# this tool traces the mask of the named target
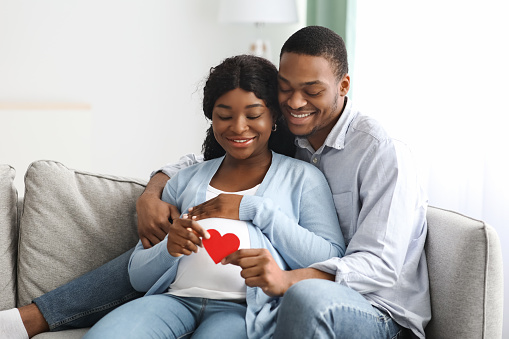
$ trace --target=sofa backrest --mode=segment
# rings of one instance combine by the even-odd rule
[[[457,213],[433,207],[429,207],[427,215],[428,232],[425,250],[428,264],[432,312],[432,318],[426,329],[427,338],[436,338],[489,339],[502,337],[503,309],[503,273],[502,256],[499,238],[493,227],[481,221],[473,219]]]
[[[14,307],[16,299],[16,271],[17,239],[18,230],[17,229],[17,210],[16,206],[17,198],[17,192],[14,186],[15,169],[8,165],[0,164],[0,310]]]
[[[140,180],[115,176],[94,174],[70,169],[55,161],[36,161],[30,165],[25,176],[25,192],[19,230],[18,274],[17,279],[18,295],[17,306],[28,304],[35,298],[107,262],[133,247],[138,242],[137,225],[137,217],[135,207],[136,200],[143,191],[146,183]]]

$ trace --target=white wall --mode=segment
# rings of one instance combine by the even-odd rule
[[[32,103],[74,103],[90,105],[90,110],[67,113],[89,115],[90,123],[82,126],[92,142],[87,147],[76,143],[75,154],[57,160],[72,168],[111,174],[147,178],[151,171],[189,152],[200,152],[206,126],[200,107],[202,82],[210,68],[226,57],[246,52],[250,43],[256,36],[254,25],[227,25],[217,23],[218,0],[0,0],[0,105],[7,103],[23,104]],[[38,143],[33,133],[10,132],[9,139],[25,138],[24,144],[16,144],[15,140],[6,144],[6,132],[4,127],[0,147],[0,163],[7,163],[17,167],[17,186],[21,182],[29,156],[36,156],[22,145]],[[271,40],[274,58],[287,37],[305,24],[305,0],[298,0],[300,22],[295,24],[266,25],[263,35]],[[66,129],[69,125],[55,126],[51,119],[41,118],[38,127],[42,135],[57,128]],[[74,147],[72,139],[60,140],[67,148]],[[35,111],[30,113],[47,116],[50,110]],[[39,151],[41,158],[55,153]],[[9,147],[17,147],[17,152],[6,152]],[[9,119],[5,109],[1,119]],[[90,161],[82,161],[87,155]]]

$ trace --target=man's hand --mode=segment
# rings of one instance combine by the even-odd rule
[[[239,209],[241,200],[243,196],[234,194],[220,194],[220,195],[201,204],[189,209],[188,216],[194,220],[200,220],[208,218],[224,218],[228,219],[239,220]]]
[[[173,220],[180,218],[180,213],[176,207],[161,200],[157,197],[142,194],[138,200],[136,205],[138,218],[138,233],[144,247],[145,248],[149,248],[163,240],[167,234],[171,226],[170,219]]]
[[[169,178],[166,174],[159,172],[152,177],[148,183],[144,192],[137,200],[136,207],[138,218],[138,233],[144,248],[149,248],[163,240],[169,230],[171,224],[170,220],[179,219],[180,213],[176,207],[162,201],[161,196],[163,190]]]
[[[246,285],[250,287],[260,287],[264,293],[270,296],[282,296],[292,284],[291,277],[291,271],[285,271],[280,268],[270,253],[267,249],[241,249],[224,258],[221,262],[223,264],[232,264],[242,267],[241,275],[245,280]]]
[[[195,221],[187,218],[183,218],[181,219],[174,219],[170,227],[168,234],[167,248],[169,253],[174,257],[178,257],[182,255],[189,255],[198,251],[198,246],[202,247],[201,237],[208,239],[210,238],[209,233]]]

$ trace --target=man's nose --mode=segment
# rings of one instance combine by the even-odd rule
[[[287,101],[287,105],[291,108],[294,109],[298,109],[305,106],[307,103],[307,102],[300,92],[296,91],[292,93],[292,94]]]

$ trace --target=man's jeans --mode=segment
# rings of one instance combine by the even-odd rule
[[[315,279],[302,281],[292,286],[285,294],[278,312],[277,325],[274,338],[290,338],[294,339],[301,338],[305,339],[320,338],[328,339],[335,338],[361,339],[372,338],[402,338],[404,330],[387,315],[371,305],[364,297],[352,289],[331,281]]]
[[[56,331],[75,328],[83,328],[92,326],[101,318],[115,308],[129,301],[142,296],[144,294],[134,290],[130,283],[127,266],[134,248],[98,268],[68,283],[33,300],[48,323],[51,331]]]

